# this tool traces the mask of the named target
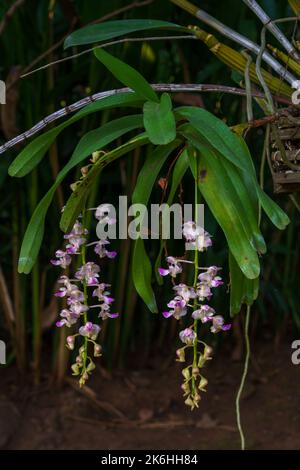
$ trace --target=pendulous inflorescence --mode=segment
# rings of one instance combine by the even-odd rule
[[[92,248],[95,255],[101,259],[106,258],[113,259],[118,253],[114,251],[109,251],[108,247],[110,243],[107,239],[88,242],[89,233],[82,222],[76,220],[71,232],[63,236],[67,243],[64,250],[56,250],[55,259],[51,260],[52,264],[60,267],[64,270],[69,270],[73,260],[77,264],[77,268],[72,278],[65,274],[60,276],[58,282],[60,286],[54,296],[66,299],[66,307],[61,310],[59,321],[55,324],[59,327],[76,328],[76,332],[68,336],[66,341],[68,349],[74,350],[77,342],[78,350],[75,362],[71,367],[74,376],[79,376],[79,385],[83,386],[94,368],[95,364],[91,356],[98,357],[102,355],[102,346],[97,342],[101,328],[101,324],[92,322],[90,318],[92,309],[96,309],[97,317],[101,320],[118,317],[118,313],[111,313],[111,305],[114,301],[110,294],[108,283],[101,282],[100,275],[101,269],[98,263],[87,261],[87,255]],[[94,209],[95,217],[99,222],[112,224],[117,222],[108,218],[104,204]]]
[[[184,346],[177,350],[177,361],[185,364],[187,351],[191,350],[193,359],[191,364],[184,368],[182,372],[184,379],[182,386],[186,404],[193,409],[198,406],[201,397],[200,392],[206,391],[207,380],[202,374],[202,369],[206,362],[212,358],[212,348],[199,338],[199,323],[209,325],[212,333],[230,330],[231,324],[226,324],[222,315],[216,314],[214,308],[209,305],[213,295],[213,290],[223,284],[222,278],[218,275],[220,268],[216,266],[198,267],[198,252],[203,252],[212,246],[211,236],[192,221],[183,224],[183,236],[190,247],[196,254],[194,261],[168,256],[166,260],[168,267],[158,269],[160,276],[171,276],[174,284],[173,288],[175,295],[167,305],[168,309],[162,313],[164,317],[179,320],[184,317],[189,316],[191,324],[179,333],[179,337]],[[194,271],[194,284],[190,286],[183,283],[175,284],[175,279],[183,270],[183,264],[193,265]]]

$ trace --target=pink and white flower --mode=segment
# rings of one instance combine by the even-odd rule
[[[101,329],[100,326],[91,322],[87,322],[85,325],[79,328],[79,334],[85,337],[87,337],[93,340],[96,340],[99,333]]]

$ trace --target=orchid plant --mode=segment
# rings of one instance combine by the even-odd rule
[[[126,88],[96,94],[50,117],[49,122],[74,110],[81,109],[74,116],[36,138],[23,149],[9,167],[9,175],[21,177],[31,172],[41,161],[59,134],[68,126],[90,114],[113,108],[137,108],[139,113],[125,115],[109,122],[83,135],[68,162],[60,171],[55,181],[36,208],[28,225],[22,244],[18,269],[20,273],[29,273],[34,266],[43,238],[46,214],[57,189],[69,172],[92,154],[91,163],[81,169],[81,178],[71,186],[72,191],[61,217],[60,227],[65,234],[66,247],[57,251],[52,264],[66,271],[59,279],[60,288],[55,296],[65,298],[67,304],[61,311],[57,327],[78,328],[67,337],[67,348],[74,349],[78,344],[78,355],[72,368],[83,386],[95,365],[89,352],[92,347],[94,357],[102,353],[98,340],[101,324],[94,321],[93,309],[98,309],[98,319],[114,318],[119,314],[110,312],[111,304],[110,287],[101,278],[99,264],[87,257],[91,249],[100,258],[114,258],[117,252],[108,250],[109,240],[89,241],[85,223],[86,203],[93,187],[97,186],[99,178],[105,167],[120,158],[129,158],[133,151],[148,148],[147,156],[138,175],[132,197],[133,202],[147,205],[164,164],[170,166],[164,196],[170,205],[188,171],[195,184],[195,206],[199,192],[225,235],[228,247],[230,288],[229,310],[232,317],[240,312],[243,305],[250,306],[258,296],[261,256],[267,248],[260,226],[262,210],[276,227],[283,230],[289,222],[287,215],[264,191],[258,181],[250,152],[242,135],[248,124],[234,127],[235,133],[223,121],[204,109],[194,106],[175,107],[169,92],[192,90],[188,86],[149,84],[139,72],[104,50],[105,41],[138,31],[155,30],[170,30],[204,42],[229,65],[235,63],[235,70],[244,71],[248,90],[232,90],[251,99],[250,79],[266,88],[260,76],[262,72],[272,93],[284,103],[291,95],[291,76],[261,50],[258,58],[265,58],[287,83],[260,68],[260,62],[256,68],[242,55],[224,45],[219,46],[215,38],[196,27],[185,27],[168,21],[148,20],[113,21],[88,26],[74,32],[66,38],[65,49],[93,44],[94,58],[107,68]],[[194,247],[194,260],[175,256],[166,257],[167,267],[160,267],[165,241],[161,239],[155,266],[158,284],[162,285],[164,276],[169,276],[173,281],[174,298],[170,300],[163,314],[165,318],[189,318],[190,324],[178,334],[184,346],[178,349],[177,355],[179,362],[185,362],[187,352],[192,351],[192,363],[183,369],[184,382],[183,387],[186,404],[192,408],[197,407],[207,382],[202,373],[203,364],[211,358],[211,347],[199,339],[199,325],[209,325],[212,334],[229,331],[230,325],[210,304],[214,290],[223,284],[217,266],[199,267],[198,254],[212,246],[211,236],[198,227],[196,218],[185,223],[183,227],[183,237]],[[141,237],[134,241],[132,260],[132,279],[136,290],[152,313],[159,311],[154,290],[153,259],[146,251],[144,241]],[[194,285],[175,284],[175,279],[189,263],[194,269]],[[198,17],[208,17],[185,0],[173,1]],[[93,209],[99,223],[116,223],[107,219],[101,207]],[[43,121],[23,135],[27,138],[45,126]],[[72,277],[67,274],[76,257],[80,261]],[[247,42],[239,34],[238,39],[250,45],[249,49],[258,52],[257,45]],[[129,132],[131,137],[120,144],[120,140]],[[94,306],[90,299],[96,297],[99,303]],[[0,150],[9,148],[9,143]]]

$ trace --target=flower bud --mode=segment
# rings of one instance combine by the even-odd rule
[[[193,367],[192,370],[192,374],[195,379],[198,375],[199,376],[200,371],[198,367]]]
[[[82,167],[80,170],[83,177],[85,177],[88,173],[89,169],[89,165]]]
[[[75,364],[72,365],[71,368],[73,372],[72,376],[73,375],[79,375],[80,371],[79,369],[79,365],[75,363]]]
[[[188,382],[184,382],[181,386],[181,388],[185,393],[186,394],[190,393],[190,387]]]
[[[95,369],[96,366],[95,365],[91,360],[86,370],[88,373]]]
[[[75,337],[73,336],[68,336],[66,339],[67,344],[66,345],[68,349],[73,350],[74,350],[75,342]]]
[[[203,368],[204,364],[205,364],[206,360],[205,356],[202,354],[200,354],[199,357],[198,363],[198,367],[199,369]]]
[[[86,379],[82,376],[79,381],[79,386],[82,387],[85,385]]]
[[[79,354],[76,358],[76,363],[80,366],[82,366],[83,362],[82,358]]]
[[[203,376],[202,375],[198,386],[199,390],[203,391],[207,391],[206,390],[205,388],[208,383],[207,379]]]
[[[187,380],[189,380],[191,376],[190,373],[188,366],[187,368],[183,369],[182,372],[183,377]]]
[[[204,355],[205,359],[207,360],[211,360],[212,358],[213,349],[210,346],[206,345],[205,344]]]
[[[194,403],[190,396],[183,402],[188,406],[190,406],[193,410],[194,406]]]
[[[175,359],[179,362],[185,362],[185,352],[184,348],[181,348],[176,351],[177,359]]]
[[[70,184],[70,188],[73,192],[76,191],[77,187],[80,183],[80,181],[76,181],[78,182],[73,182],[75,183]]]
[[[96,151],[92,153],[92,157],[90,161],[93,163],[95,163],[99,158],[101,154],[101,152],[100,151]]]
[[[101,345],[100,345],[96,343],[95,342],[94,349],[94,357],[100,357],[102,354],[102,349]]]

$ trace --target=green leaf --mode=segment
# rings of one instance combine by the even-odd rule
[[[246,233],[247,233],[252,247],[257,251],[262,254],[266,253],[267,247],[258,225],[258,200],[257,195],[253,188],[252,180],[245,171],[242,171],[221,156],[220,162],[227,174],[227,187],[231,187],[232,196],[235,197],[235,202],[241,221]],[[216,151],[215,153],[219,155]]]
[[[259,286],[259,277],[254,279],[250,279],[246,278],[240,269],[233,256],[230,251],[229,254],[230,283],[230,314],[232,317],[240,312],[243,304],[250,305],[256,300],[258,296]]]
[[[234,165],[215,149],[210,148],[210,152],[215,156],[220,166],[220,172],[222,172],[228,193],[234,203],[236,212],[239,218],[240,222],[251,245],[254,249],[260,253],[266,253],[266,244],[258,226],[258,200],[256,192],[253,189],[252,179],[246,171],[241,170]],[[202,153],[206,151],[207,145],[201,135],[186,124],[181,127],[183,133]],[[195,167],[192,172],[195,173]]]
[[[130,20],[124,20],[108,21],[101,24],[90,25],[82,28],[70,34],[66,39],[64,43],[64,49],[75,46],[91,44],[107,40],[126,35],[130,33],[155,29],[162,29],[182,31],[190,33],[188,29],[179,25],[164,21],[147,19],[134,19]]]
[[[202,108],[190,107],[182,107],[175,110],[178,114],[188,120],[191,124],[199,133],[206,143],[219,152],[232,163],[242,170],[246,170],[249,169],[249,161],[244,156],[245,152],[240,140],[230,129],[224,122]]]
[[[194,173],[194,178],[198,179],[199,188],[212,213],[221,227],[226,237],[228,245],[240,268],[248,279],[253,279],[259,276],[260,266],[258,257],[249,240],[249,235],[246,231],[239,212],[240,207],[236,203],[236,192],[232,191],[232,185],[222,164],[221,159],[217,154],[213,154],[209,148],[203,147],[193,140],[193,142],[200,154],[198,161],[198,175]],[[194,166],[190,165],[192,172]]]
[[[247,167],[251,168],[248,174],[254,184],[260,203],[264,211],[269,218],[276,227],[282,230],[290,223],[290,219],[286,214],[260,187],[256,178],[255,169],[251,156],[249,149],[244,140],[240,137],[239,139],[244,150],[245,157],[248,161]]]
[[[119,59],[118,59],[102,49],[98,48],[94,49],[94,53],[97,59],[104,64],[107,69],[122,83],[136,92],[142,97],[147,100],[159,102],[157,95],[150,85],[142,75],[132,67],[127,64]]]
[[[91,131],[82,137],[75,149],[68,163],[59,173],[53,185],[39,203],[32,216],[25,233],[22,244],[19,260],[18,271],[26,274],[30,272],[38,255],[42,241],[44,232],[45,218],[49,207],[51,203],[57,188],[66,176],[68,172],[93,152],[102,148],[106,145],[127,132],[128,132],[142,125],[142,116],[127,116],[110,122],[95,130]]]
[[[156,145],[164,145],[174,140],[176,136],[176,123],[174,115],[172,111],[172,102],[170,97],[167,93],[163,93],[160,102],[156,103],[152,101],[147,101],[144,105],[143,109],[144,113],[144,126],[151,142]]]
[[[70,125],[90,114],[99,111],[115,107],[128,106],[134,106],[139,107],[142,103],[135,93],[128,92],[124,93],[124,92],[104,98],[100,101],[92,103],[86,106],[69,119],[55,128],[48,131],[37,137],[22,150],[9,167],[9,175],[11,176],[22,177],[29,173],[32,169],[38,165],[60,132]]]
[[[146,252],[143,240],[139,238],[134,242],[133,257],[133,265],[132,274],[134,285],[137,291],[140,296],[144,301],[152,313],[157,313],[158,310],[155,298],[154,293],[151,286],[152,274],[152,267]]]
[[[180,140],[179,139],[167,145],[158,147],[154,152],[149,154],[142,168],[139,173],[134,191],[132,197],[132,202],[147,205],[154,185],[157,179],[161,169],[166,160],[170,154],[179,144]]]
[[[177,147],[180,142],[179,139],[165,146],[160,146],[152,153],[150,153],[139,174],[132,198],[133,205],[137,203],[147,205],[154,185],[161,169],[166,160],[172,151]],[[137,291],[148,307],[153,312],[157,310],[154,293],[151,286],[152,276],[152,270],[151,263],[145,250],[143,239],[139,238],[135,243],[132,262],[132,274],[135,287]],[[153,310],[154,304],[156,310]],[[142,255],[144,259],[140,259]],[[146,271],[143,273],[143,268]]]
[[[71,229],[75,221],[82,209],[92,186],[101,172],[103,168],[113,161],[134,149],[149,142],[148,137],[144,133],[132,139],[128,142],[109,152],[102,157],[93,165],[88,173],[72,194],[68,200],[61,218],[60,227],[63,232],[66,232]]]
[[[181,154],[177,160],[173,169],[171,187],[168,197],[167,201],[167,205],[171,206],[175,196],[175,194],[189,166],[189,161],[188,156],[186,148]],[[160,248],[155,264],[155,273],[158,284],[161,285],[163,284],[163,278],[158,274],[158,269],[161,265],[161,261],[165,240],[161,240],[160,244]],[[162,215],[162,219],[163,221],[165,212],[163,210]]]
[[[261,189],[258,184],[257,189],[258,196],[262,207],[264,211],[269,218],[276,227],[283,231],[290,222],[290,220],[286,213]]]

